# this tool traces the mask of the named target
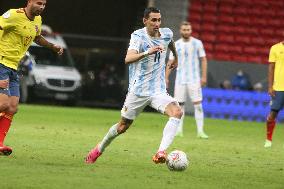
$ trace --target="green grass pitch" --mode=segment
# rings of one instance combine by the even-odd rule
[[[167,117],[157,113],[142,113],[127,132],[116,139],[106,150],[94,165],[84,165],[84,158],[88,151],[99,142],[111,126],[120,119],[120,111],[78,108],[70,108],[43,106],[21,105],[6,140],[6,144],[12,146],[14,150],[11,157],[0,157],[0,189],[7,189],[121,189],[156,189],[160,188],[165,189],[232,189],[260,189],[264,188],[279,189],[284,189],[284,128],[282,124],[278,124],[275,130],[272,149],[264,149],[265,128],[264,123],[244,122],[208,119],[205,120],[205,128],[210,138],[206,140],[196,139],[195,120],[191,117],[187,116],[185,120],[185,136],[181,138],[176,138],[169,151],[176,149],[182,150],[187,153],[190,158],[190,166],[185,172],[170,172],[165,165],[156,165],[152,162],[151,158],[159,146],[164,126],[167,121]]]

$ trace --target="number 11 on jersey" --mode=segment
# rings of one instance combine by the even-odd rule
[[[160,62],[160,54],[162,53],[159,52],[157,52],[155,53],[154,62]]]

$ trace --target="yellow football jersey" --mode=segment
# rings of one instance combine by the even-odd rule
[[[26,15],[23,9],[11,9],[3,14],[0,18],[0,25],[3,30],[2,33],[2,37],[0,37],[0,63],[8,67],[16,70],[18,68],[18,64],[21,59],[24,55],[32,43],[36,36],[40,35],[41,31],[41,26],[42,22],[41,20],[41,16],[36,16],[34,20],[30,20]]]
[[[276,44],[271,47],[269,57],[269,62],[271,63],[275,63],[274,77],[273,88],[276,91],[284,91],[284,45],[282,42]]]

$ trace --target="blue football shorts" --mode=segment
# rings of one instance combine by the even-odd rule
[[[19,85],[19,78],[17,70],[12,69],[7,67],[4,65],[0,63],[0,80],[4,80],[8,79],[9,81],[9,85],[7,89],[0,88],[0,93],[5,94],[9,96],[15,96],[19,97],[20,96]]]
[[[271,102],[271,110],[277,112],[278,112],[283,108],[284,104],[284,91],[275,91],[275,95],[276,96],[272,97]]]

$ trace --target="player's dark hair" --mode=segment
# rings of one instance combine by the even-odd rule
[[[187,21],[183,21],[182,23],[181,21],[180,27],[184,25],[187,25],[185,26],[190,25],[191,27],[191,23]]]
[[[160,13],[160,10],[157,8],[153,7],[149,7],[145,9],[144,12],[144,18],[148,19],[151,12],[152,13]]]

